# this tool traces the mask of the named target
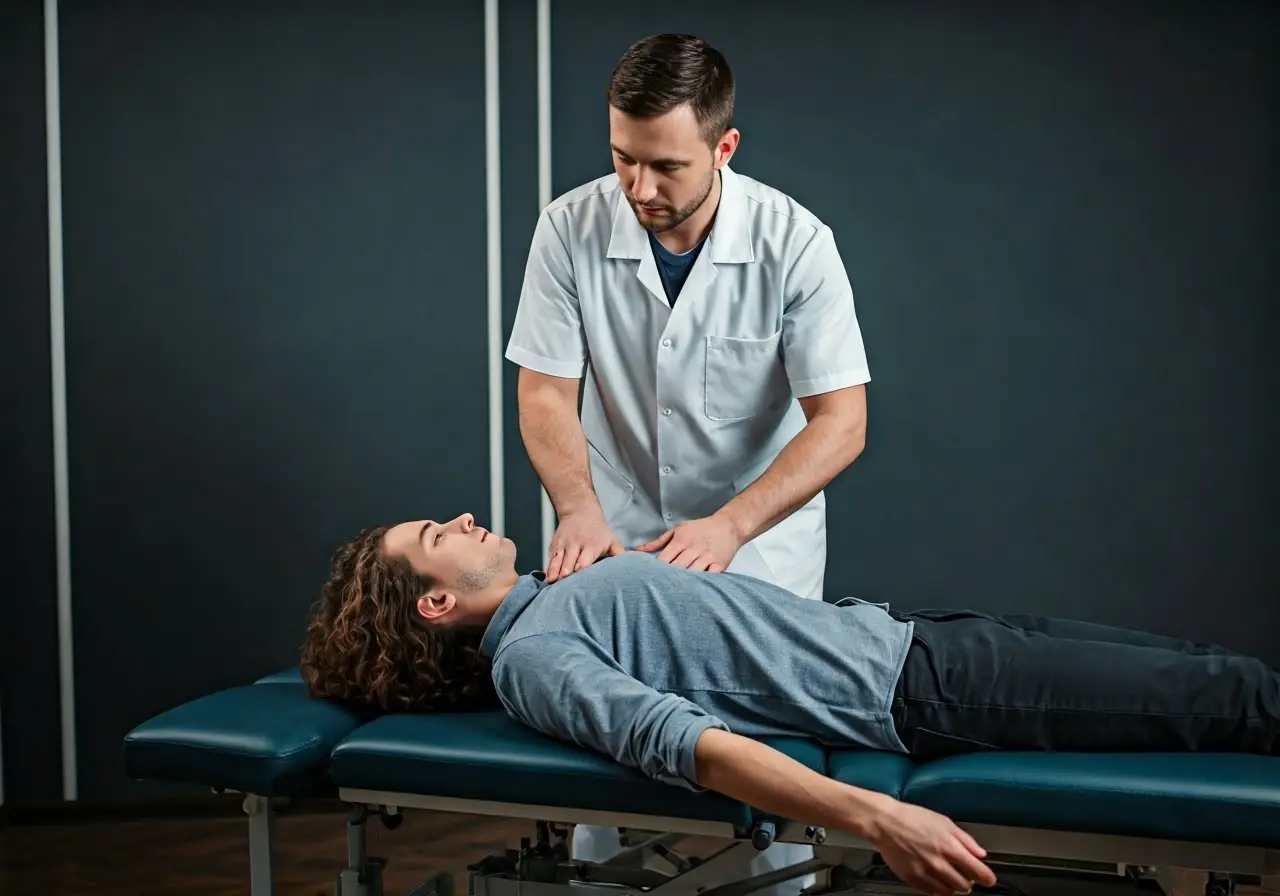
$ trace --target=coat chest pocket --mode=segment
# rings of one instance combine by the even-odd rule
[[[786,397],[787,383],[779,352],[781,332],[762,338],[705,336],[705,414],[712,420],[732,420],[748,418],[777,405]]]

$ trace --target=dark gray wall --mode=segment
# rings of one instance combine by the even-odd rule
[[[109,12],[97,3],[63,3],[63,92],[71,487],[80,782],[85,797],[143,791],[123,778],[117,744],[131,725],[182,700],[295,662],[306,610],[317,595],[329,550],[365,524],[489,507],[486,387],[483,42],[483,5],[309,3],[303,12],[253,4],[190,9],[157,2]]]
[[[1266,4],[1138,5],[867,3],[836,14],[821,4],[658,4],[636,11],[561,0],[553,2],[554,192],[608,171],[604,84],[628,43],[653,30],[698,31],[726,50],[739,77],[740,170],[790,192],[833,225],[853,279],[873,370],[869,450],[831,489],[829,590],[913,605],[948,604],[1079,616],[1219,641],[1280,661],[1276,629],[1274,364],[1276,76],[1265,54],[1277,37],[1277,16]],[[76,679],[81,796],[92,799],[159,792],[124,779],[118,743],[131,725],[186,698],[292,664],[332,546],[365,524],[419,514],[488,513],[483,5],[316,2],[306,6],[130,4],[62,3],[62,111]],[[0,155],[6,211],[0,249],[2,408],[14,436],[3,441],[4,545],[11,586],[0,591],[0,693],[8,801],[57,799],[59,779],[41,3],[22,0],[0,14]],[[535,19],[533,0],[501,3],[503,290],[509,331],[537,206]],[[514,368],[503,364],[507,530],[533,559],[539,537],[539,487],[518,440]]]
[[[52,445],[43,26],[41,2],[0,3],[0,392],[0,417],[4,422],[0,448],[0,564],[6,579],[0,590],[0,722],[2,726],[5,802],[12,804],[57,795],[60,788],[58,679]]]

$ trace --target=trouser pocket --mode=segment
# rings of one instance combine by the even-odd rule
[[[921,726],[909,729],[906,744],[913,759],[923,762],[931,761],[958,755],[999,751],[999,747],[982,741],[963,737],[926,727]]]

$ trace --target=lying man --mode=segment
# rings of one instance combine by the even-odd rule
[[[463,516],[448,522],[418,521],[369,530],[338,550],[303,649],[302,671],[312,694],[382,711],[427,711],[499,706],[535,730],[603,754],[663,782],[718,792],[785,818],[850,832],[872,843],[902,880],[928,893],[949,894],[996,882],[978,843],[948,819],[932,811],[828,779],[754,739],[774,735],[808,736],[830,745],[903,752],[924,760],[952,751],[995,750],[1280,752],[1280,673],[1258,660],[1212,646],[1101,626],[1042,618],[997,618],[963,610],[900,612],[857,600],[834,604],[802,599],[776,586],[738,574],[689,571],[632,550],[553,583],[515,571],[516,546]]]

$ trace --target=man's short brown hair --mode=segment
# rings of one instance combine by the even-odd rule
[[[625,114],[637,118],[658,117],[686,104],[691,106],[704,137],[712,147],[730,126],[734,115],[735,90],[732,72],[725,57],[701,38],[682,34],[659,34],[642,39],[629,48],[615,67],[608,86],[608,103]]]

